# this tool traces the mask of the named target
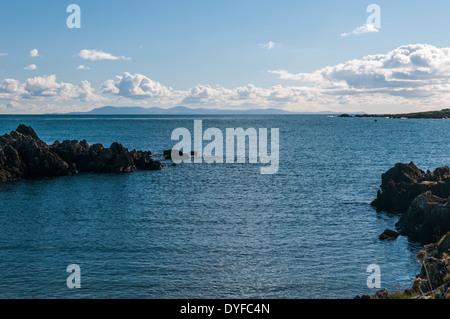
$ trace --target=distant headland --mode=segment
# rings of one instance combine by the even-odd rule
[[[442,109],[444,110],[436,111],[418,112],[414,113],[396,114],[358,114],[354,115],[344,114],[339,115],[339,117],[344,118],[348,118],[352,117],[359,118],[386,118],[403,119],[401,118],[410,119],[446,119],[450,118],[450,109]]]

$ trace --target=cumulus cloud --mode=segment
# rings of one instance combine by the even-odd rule
[[[32,64],[23,68],[25,69],[23,70],[36,70],[37,68],[38,67],[34,64]]]
[[[141,74],[132,74],[125,72],[122,76],[118,76],[113,80],[109,80],[104,83],[101,88],[102,93],[110,94],[122,97],[124,98],[135,99],[162,98],[169,97],[172,93],[171,87],[170,89],[160,83],[149,78]]]
[[[5,79],[0,82],[0,102],[2,109],[9,110],[15,106],[10,101],[21,102],[28,110],[33,100],[58,106],[55,101],[68,101],[62,105],[74,104],[78,101],[94,101],[89,106],[102,102],[121,105],[166,106],[180,105],[225,108],[251,108],[274,107],[299,111],[346,110],[374,112],[369,108],[375,106],[395,106],[395,110],[409,111],[423,109],[433,109],[450,106],[450,48],[440,48],[424,44],[401,46],[387,53],[370,55],[329,66],[307,73],[291,73],[286,70],[273,70],[269,72],[283,80],[311,82],[308,86],[301,84],[296,86],[276,85],[264,88],[251,84],[230,88],[205,84],[199,84],[187,90],[175,90],[143,74],[125,73],[104,81],[97,94],[88,81],[83,81],[77,85],[70,83],[58,82],[55,75],[30,78],[23,82],[13,79]],[[382,111],[389,112],[389,108]]]
[[[39,53],[37,49],[32,49],[34,50],[31,50],[29,54],[31,58],[32,57],[39,57]]]
[[[83,65],[79,65],[77,68],[77,70],[90,70],[91,68],[87,66]]]
[[[379,29],[377,28],[372,24],[365,24],[353,30],[352,32],[348,33],[343,33],[342,32],[341,37],[347,37],[351,35],[358,35],[366,33],[374,33],[379,32]]]
[[[121,60],[119,59],[126,60],[131,60],[131,58],[123,56],[115,56],[109,53],[104,52],[99,50],[89,50],[85,49],[80,51],[79,56],[83,59],[89,60],[91,61],[112,60]]]
[[[50,99],[58,101],[80,100],[81,101],[95,101],[103,99],[94,93],[95,90],[93,89],[88,81],[82,81],[78,86],[70,83],[58,82],[57,83],[55,74],[50,76],[36,77],[27,79],[24,83],[22,83],[14,79],[4,79],[0,84],[0,99],[21,100],[31,100],[35,99],[39,100]]]
[[[438,48],[431,45],[420,44],[402,46],[385,54],[368,55],[360,59],[355,59],[333,66],[329,66],[311,73],[292,74],[283,70],[269,72],[279,75],[280,79],[303,80],[314,80],[316,87],[323,94],[340,95],[381,94],[401,97],[409,99],[432,96],[440,93],[446,93],[450,85],[450,48]]]

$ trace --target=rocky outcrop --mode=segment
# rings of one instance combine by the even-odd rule
[[[450,204],[449,200],[450,192],[450,168],[447,166],[438,168],[432,172],[428,170],[426,173],[418,168],[413,162],[407,164],[399,163],[382,175],[381,190],[378,191],[377,198],[371,203],[380,211],[402,213],[396,227],[400,234],[408,237],[410,240],[427,244],[435,242],[443,236],[446,232],[450,231],[450,212],[449,208]],[[387,233],[385,232],[378,237],[383,240],[391,240],[395,238],[395,234],[391,232]]]
[[[55,177],[72,175],[81,172],[132,172],[138,170],[161,170],[161,163],[153,160],[151,152],[130,151],[118,143],[113,143],[108,149],[99,144],[90,145],[84,140],[80,142],[75,140],[71,141],[56,142],[49,146],[41,140],[32,128],[21,124],[16,131],[0,136],[0,182],[4,182],[26,178]]]
[[[432,172],[428,171],[426,173],[419,169],[414,163],[406,164],[399,163],[382,175],[381,189],[378,193],[377,198],[372,204],[380,211],[397,212],[402,213],[396,226],[398,232],[387,230],[378,237],[382,240],[393,240],[400,235],[407,236],[409,240],[425,244],[427,249],[431,250],[431,256],[427,258],[427,251],[420,251],[417,257],[422,265],[421,272],[414,281],[413,287],[402,292],[391,294],[384,290],[372,296],[356,297],[367,299],[411,299],[450,299],[450,170],[447,166],[439,168]]]
[[[396,226],[402,236],[403,235],[408,236],[409,240],[427,244],[435,242],[450,230],[450,198],[444,199],[434,195],[429,191],[420,195],[415,199],[414,199],[407,212],[401,216]]]
[[[437,169],[433,172],[429,171],[426,173],[419,169],[413,162],[406,164],[399,163],[382,175],[382,179],[381,190],[378,191],[377,198],[371,203],[378,211],[395,212],[406,212],[409,208],[413,200],[419,195],[429,191],[435,195],[447,199],[450,195],[450,168],[446,166]]]

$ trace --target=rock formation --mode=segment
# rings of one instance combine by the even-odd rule
[[[85,140],[79,142],[75,140],[71,141],[56,142],[50,146],[43,142],[32,128],[22,124],[14,131],[0,137],[0,182],[4,182],[27,178],[55,177],[72,175],[81,172],[132,172],[138,170],[158,170],[162,167],[161,163],[153,160],[151,152],[130,151],[117,142],[113,143],[110,148],[105,148],[100,144],[89,145]]]
[[[426,244],[436,242],[445,234],[450,230],[450,198],[445,199],[434,195],[429,191],[418,196],[411,204],[407,212],[401,216],[396,226],[401,235],[407,236],[410,240]]]
[[[415,198],[421,194],[429,191],[436,196],[447,198],[450,196],[450,168],[446,166],[437,169],[433,172],[429,171],[426,173],[419,169],[414,163],[406,164],[399,163],[382,175],[381,191],[378,191],[377,197],[371,204],[376,207],[378,211],[394,212],[399,213],[406,212]]]
[[[414,163],[406,164],[399,163],[382,175],[382,179],[381,190],[378,191],[377,197],[371,204],[381,211],[393,212],[402,214],[396,226],[397,229],[401,235],[407,236],[410,240],[426,244],[435,242],[441,238],[446,232],[450,231],[450,170],[448,166],[438,168],[432,172],[425,172],[419,169]],[[392,234],[384,232],[379,239],[388,240],[396,239]]]

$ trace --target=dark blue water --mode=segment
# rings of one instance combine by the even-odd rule
[[[139,117],[35,116],[0,116],[0,134],[8,133],[22,123],[32,126],[44,141],[85,138],[90,143],[102,143],[107,146],[117,140],[130,149],[151,149],[155,154],[172,147],[171,134],[176,127],[193,128],[193,119],[203,119],[203,127],[234,128],[280,128],[280,169],[277,175],[260,175],[260,164],[186,164],[153,172],[138,172],[130,174],[82,174],[77,176],[0,185],[0,298],[331,298],[351,298],[358,294],[373,293],[366,285],[368,264],[378,264],[381,268],[382,288],[407,288],[420,269],[413,259],[419,247],[403,238],[393,242],[381,242],[376,237],[385,229],[394,227],[398,217],[376,212],[369,204],[374,198],[383,173],[397,162],[414,162],[423,170],[449,164],[450,120],[399,120],[343,119],[324,116],[275,116],[155,116]],[[81,289],[68,289],[66,284],[68,264],[78,264],[81,268]]]

